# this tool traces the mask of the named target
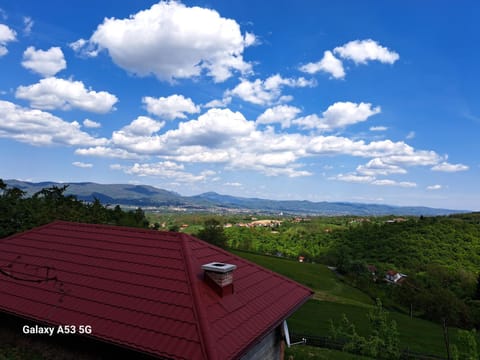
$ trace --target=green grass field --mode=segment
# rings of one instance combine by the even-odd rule
[[[315,293],[314,297],[296,312],[288,321],[291,332],[321,336],[329,336],[329,320],[338,321],[344,313],[355,325],[360,335],[366,335],[369,331],[369,325],[367,315],[374,302],[363,292],[344,283],[330,270],[323,264],[300,263],[296,261],[238,251],[233,251],[235,254],[288,277],[311,288]],[[418,318],[413,318],[397,312],[389,312],[389,318],[397,322],[401,345],[402,349],[408,349],[415,352],[440,356],[446,356],[442,329],[441,325]],[[449,329],[451,344],[455,344],[457,329]]]
[[[302,345],[294,346],[290,348],[285,350],[285,359],[290,359],[290,355],[294,360],[360,360],[368,360],[372,358],[370,358],[351,354],[340,351],[308,346]]]
[[[232,252],[251,261],[292,279],[309,287],[315,291],[314,299],[321,300],[330,301],[338,303],[355,305],[363,307],[370,307],[374,302],[365,294],[357,289],[345,284],[338,279],[335,274],[324,265],[307,263],[300,263],[296,261],[233,250]]]
[[[368,309],[354,305],[337,303],[326,301],[310,300],[292,316],[288,321],[291,332],[316,335],[321,336],[328,336],[329,332],[329,319],[338,322],[344,313],[355,325],[359,334],[364,335],[368,334],[369,330],[369,326],[367,317]],[[406,315],[394,312],[389,312],[389,319],[396,321],[399,333],[401,348],[410,350],[416,352],[440,356],[446,355],[442,329],[440,325],[431,322],[416,318],[412,319]],[[456,329],[449,329],[451,342],[455,344],[456,334]]]

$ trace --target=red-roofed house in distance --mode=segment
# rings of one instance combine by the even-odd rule
[[[284,321],[312,295],[311,290],[295,282],[187,234],[101,225],[84,224],[58,221],[23,233],[0,239],[0,311],[30,321],[41,326],[51,326],[57,331],[61,325],[73,326],[78,334],[81,327],[91,326],[91,333],[82,335],[157,358],[194,360],[199,359],[221,360],[232,359],[280,359],[282,355],[282,326]]]
[[[402,282],[407,276],[407,275],[398,272],[394,270],[388,270],[385,276],[385,280],[388,282],[398,284]]]

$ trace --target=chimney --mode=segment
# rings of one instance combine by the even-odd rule
[[[204,280],[219,296],[223,297],[230,294],[233,294],[234,290],[233,285],[233,272],[237,267],[236,265],[223,263],[219,262],[212,262],[201,266],[204,271]]]

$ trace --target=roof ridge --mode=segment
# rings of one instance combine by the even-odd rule
[[[110,223],[96,223],[82,222],[62,220],[55,220],[46,225],[60,224],[67,225],[75,225],[89,228],[94,227],[99,227],[105,229],[118,230],[124,232],[131,232],[135,233],[139,232],[146,233],[154,233],[159,232],[149,228],[135,227],[124,225],[117,225]]]
[[[191,250],[187,245],[187,241],[192,238],[182,232],[180,239],[181,239],[181,248],[186,267],[188,284],[192,292],[193,296],[194,312],[197,319],[200,330],[199,333],[200,341],[205,358],[211,360],[216,360],[217,356],[214,345],[214,340],[210,335],[210,329],[206,313],[201,305],[199,301],[200,297],[199,291],[195,283],[196,279],[196,272],[191,261],[192,255]]]

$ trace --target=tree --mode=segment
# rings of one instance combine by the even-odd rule
[[[345,351],[369,356],[379,359],[399,359],[400,355],[399,344],[399,335],[397,330],[397,326],[395,321],[388,322],[388,313],[383,309],[381,301],[377,298],[375,307],[369,312],[368,317],[371,327],[371,331],[369,337],[364,337],[357,334],[355,327],[344,314],[339,325],[330,322],[331,333],[334,340],[344,341],[343,351]]]
[[[344,313],[340,322],[337,326],[330,319],[330,328],[331,336],[335,341],[339,341],[344,342],[342,349],[343,351],[352,353],[361,354],[365,354],[367,350],[367,342],[365,338],[361,336],[357,333],[355,325],[352,323],[350,321]]]
[[[457,336],[457,344],[452,346],[453,359],[458,360],[478,360],[479,356],[477,348],[476,331],[474,330],[469,331],[465,330],[459,330]]]
[[[180,227],[177,223],[173,223],[168,226],[168,231],[173,232],[178,232],[180,231]]]
[[[148,227],[148,222],[142,209],[138,209],[134,212],[125,212],[118,206],[113,209],[109,209],[103,205],[96,199],[90,204],[80,201],[74,196],[64,194],[68,186],[67,185],[60,187],[54,186],[40,190],[31,197],[27,197],[25,192],[15,187],[9,188],[0,178],[0,238],[6,236],[57,220],[97,223],[104,223],[137,227]]]
[[[226,247],[226,243],[227,239],[223,227],[218,220],[212,218],[204,221],[204,228],[198,232],[197,237],[212,244],[223,248]]]
[[[10,189],[2,180],[0,183],[0,213],[2,216],[0,219],[0,237],[7,236],[16,232],[23,230],[23,223],[25,220],[30,218],[30,213],[26,207],[23,197],[26,193],[21,190],[16,188]]]
[[[389,359],[398,359],[400,355],[399,344],[399,336],[396,323],[394,320],[388,323],[388,314],[384,309],[379,298],[376,301],[376,305],[369,313],[368,317],[372,328],[372,332],[368,341],[371,356],[382,357]]]

